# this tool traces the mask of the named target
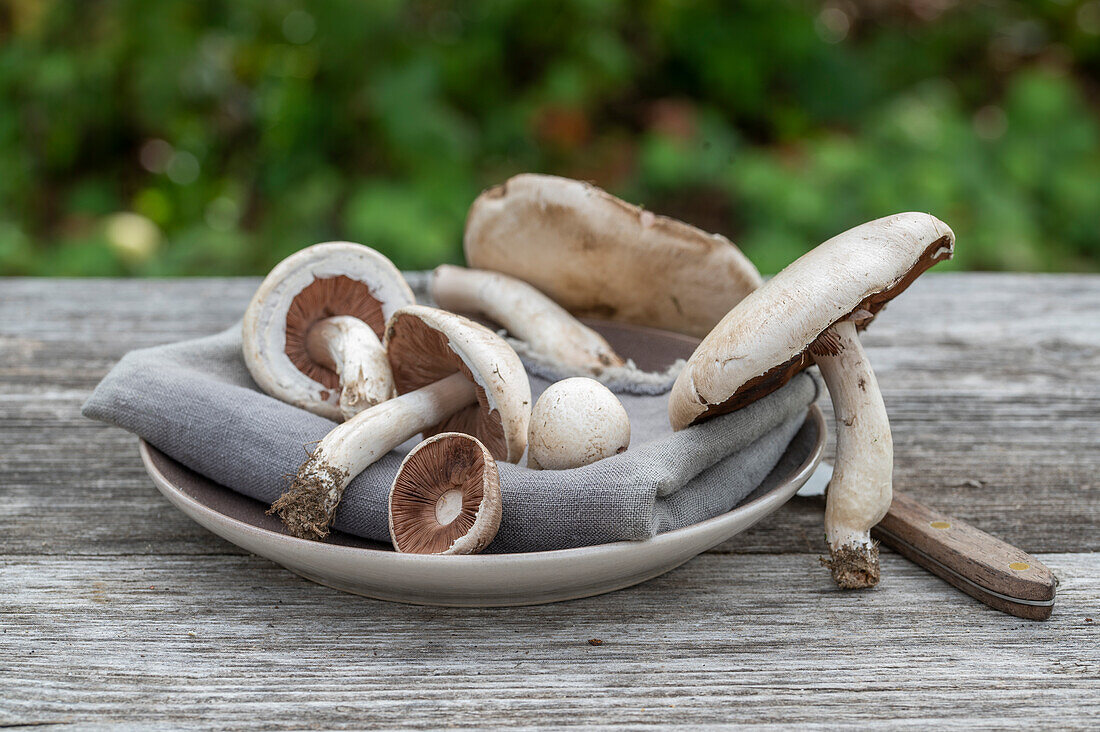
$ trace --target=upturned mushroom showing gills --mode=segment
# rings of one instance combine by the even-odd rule
[[[269,513],[277,513],[293,536],[319,539],[327,536],[344,491],[352,479],[391,450],[420,432],[426,437],[442,432],[460,432],[478,437],[496,460],[518,462],[525,449],[531,405],[530,385],[520,359],[502,338],[488,329],[461,316],[424,306],[410,305],[396,311],[388,321],[384,341],[398,396],[365,410],[330,431],[300,468],[287,491],[273,504]]]
[[[482,193],[469,208],[464,239],[465,256],[470,267],[501,272],[526,281],[573,314],[636,323],[698,336],[706,334],[735,304],[763,282],[757,270],[730,240],[670,218],[657,215],[625,202],[588,183],[552,176],[523,174]]]
[[[845,589],[874,586],[879,580],[878,551],[868,532],[887,512],[891,503],[893,450],[888,418],[878,386],[857,335],[893,297],[901,293],[922,271],[953,256],[954,234],[946,224],[929,214],[903,213],[869,222],[830,239],[797,260],[743,300],[702,341],[675,382],[669,401],[669,419],[675,430],[739,408],[774,391],[811,363],[817,363],[828,387],[836,415],[837,447],[835,470],[827,492],[825,527],[831,557],[828,563],[837,584]]]
[[[563,308],[527,282],[500,273],[468,269],[451,265],[442,265],[434,270],[430,283],[430,291],[433,299],[439,307],[456,312],[480,315],[501,325],[516,338],[524,342],[537,354],[565,369],[600,374],[605,368],[622,366],[626,363],[600,335],[577,320]]]
[[[242,331],[244,360],[254,380],[269,395],[327,418],[340,421],[388,398],[393,394],[392,376],[380,341],[387,318],[397,309],[416,301],[402,275],[386,257],[367,247],[343,241],[313,245],[286,258],[271,271],[254,295],[244,317]]]
[[[502,503],[496,462],[486,447],[475,437],[461,433],[447,432],[428,438],[411,451],[403,461],[392,485],[388,501],[389,528],[393,545],[398,552],[426,554],[473,554],[484,550],[497,534],[502,514]]]
[[[626,451],[630,441],[630,422],[625,409],[617,397],[607,387],[590,378],[575,377],[556,382],[546,389],[538,400],[532,413],[528,439],[528,467],[535,469],[565,470],[584,466]]]

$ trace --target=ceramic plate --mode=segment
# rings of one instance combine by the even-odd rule
[[[820,460],[827,433],[821,411],[814,405],[782,459],[763,484],[731,512],[685,528],[667,532],[645,541],[628,541],[581,548],[541,552],[460,556],[398,555],[388,546],[334,531],[326,543],[298,539],[283,533],[280,521],[264,513],[266,506],[200,476],[141,440],[140,451],[146,468],[159,490],[180,510],[207,529],[246,550],[269,559],[306,578],[332,588],[384,600],[419,604],[475,607],[528,605],[580,598],[620,589],[654,578],[743,531],[782,506],[804,484]],[[662,369],[677,358],[689,356],[697,341],[680,335],[619,324],[593,323],[622,355],[633,357],[642,369]]]

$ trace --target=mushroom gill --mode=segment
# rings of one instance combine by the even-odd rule
[[[390,497],[390,517],[392,538],[398,552],[429,554],[444,553],[475,528],[488,487],[496,485],[496,466],[486,459],[476,441],[463,435],[442,435],[420,445],[407,457],[394,482]],[[478,543],[477,550],[488,544],[490,537]]]
[[[392,319],[387,340],[395,387],[400,394],[415,390],[436,382],[457,372],[466,376],[475,386],[477,403],[456,412],[423,433],[425,438],[448,432],[459,432],[475,436],[484,443],[493,457],[499,460],[508,460],[508,449],[500,414],[491,407],[483,385],[477,380],[471,370],[450,345],[445,334],[430,327],[417,317],[401,317]]]
[[[287,312],[286,321],[285,352],[296,368],[312,379],[330,389],[340,389],[340,377],[336,372],[320,364],[311,356],[308,345],[308,336],[311,328],[320,321],[334,316],[347,315],[363,320],[380,338],[384,331],[385,321],[381,302],[373,296],[367,284],[343,275],[316,279],[296,295]]]

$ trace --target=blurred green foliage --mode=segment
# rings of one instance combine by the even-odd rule
[[[959,241],[956,268],[1090,271],[1100,268],[1100,1],[1022,2],[922,0],[691,2],[590,0],[449,2],[213,0],[0,0],[0,274],[119,275],[262,273],[290,252],[317,241],[345,238],[377,247],[406,269],[460,260],[464,213],[480,190],[520,171],[538,171],[588,179],[630,200],[732,237],[764,271],[775,271],[815,244],[862,221],[901,210],[930,210],[954,226]]]

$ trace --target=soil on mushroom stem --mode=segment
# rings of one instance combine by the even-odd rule
[[[342,487],[347,481],[347,472],[326,464],[321,458],[319,449],[304,463],[286,491],[270,507],[266,514],[278,514],[290,534],[299,538],[312,539],[323,539],[327,537],[335,517],[335,511],[342,497]]]
[[[880,579],[880,571],[878,545],[874,544],[869,548],[856,548],[844,546],[832,551],[829,559],[821,558],[821,563],[830,570],[837,585],[843,589],[858,589],[869,588],[877,585]]]

